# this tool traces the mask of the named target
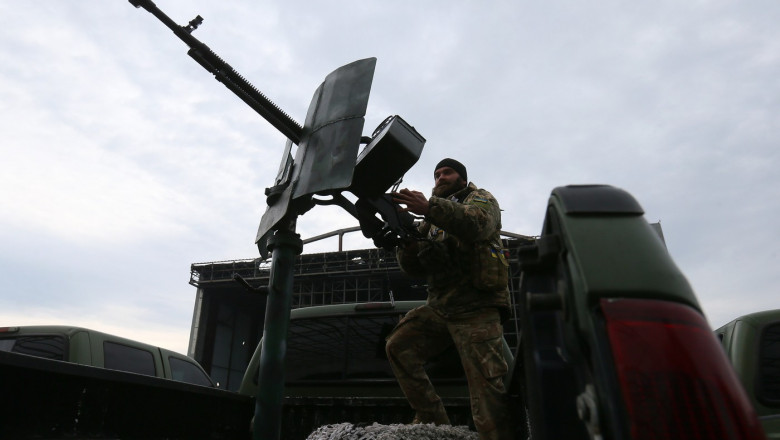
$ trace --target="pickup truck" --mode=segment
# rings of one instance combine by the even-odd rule
[[[780,309],[749,314],[736,319],[715,330],[716,335],[720,341],[736,373],[749,396],[769,439],[780,439]]]
[[[165,349],[84,328],[59,326],[0,327],[0,439],[46,438],[50,439],[65,438],[248,438],[251,412],[251,398],[215,388],[213,383],[200,366],[190,358]]]
[[[754,406],[705,318],[694,292],[671,258],[659,232],[644,219],[642,208],[630,194],[617,188],[601,185],[557,187],[551,194],[542,233],[534,243],[519,248],[517,258],[522,274],[516,306],[521,316],[522,331],[508,382],[512,404],[517,416],[517,438],[582,440],[603,439],[623,440],[712,438],[723,439],[760,439],[774,436],[769,425],[760,423]],[[295,379],[306,379],[301,375],[288,378],[287,399],[302,394],[329,395],[323,383],[295,383]],[[302,349],[319,353],[293,367],[318,372],[322,344],[304,344]],[[352,334],[333,327],[309,332],[348,340]],[[348,362],[338,362],[335,371],[345,376],[350,372]],[[358,421],[353,412],[341,411],[346,421]],[[294,330],[290,337],[290,351],[298,344]],[[778,380],[776,369],[769,376]],[[382,411],[377,409],[374,421]]]
[[[699,303],[687,280],[672,260],[660,235],[644,219],[642,206],[627,192],[607,185],[573,185],[554,189],[549,199],[541,236],[519,256],[523,277],[521,289],[522,354],[518,355],[513,383],[521,386],[532,439],[688,439],[692,438],[757,439],[766,438],[753,406],[706,320]]]
[[[521,316],[522,331],[507,381],[518,421],[517,438],[550,439],[686,439],[691,438],[760,439],[775,435],[766,423],[762,426],[749,397],[706,320],[694,292],[669,255],[660,232],[644,219],[641,207],[630,194],[608,185],[557,187],[551,195],[542,232],[534,242],[519,248],[515,257],[522,274],[515,306]],[[294,310],[291,314],[283,427],[284,438],[303,438],[313,419],[324,424],[338,421],[394,423],[410,420],[403,403],[390,404],[399,395],[388,377],[374,377],[371,384],[360,383],[352,356],[368,369],[382,364],[382,328],[355,324],[351,331],[350,320],[369,310],[387,314],[386,332],[405,305],[397,303],[398,311],[382,305],[339,306]],[[368,358],[349,351],[349,341],[361,333],[374,334],[366,343]],[[258,356],[256,352],[241,387],[243,393],[263,392],[253,389]],[[463,412],[454,423],[468,423],[465,403],[451,400],[447,410]],[[326,324],[329,312],[340,324]],[[460,393],[447,397],[466,398],[461,384]]]
[[[541,236],[518,249],[515,263],[522,274],[516,306],[523,330],[509,350],[515,354],[507,381],[518,426],[516,438],[537,440],[750,439],[777,438],[773,416],[766,417],[745,391],[750,382],[741,382],[726,352],[708,324],[692,289],[671,259],[661,237],[644,218],[642,209],[630,194],[608,185],[558,187],[551,193]],[[265,391],[255,385],[258,354],[251,360],[238,393],[126,372],[0,351],[0,438],[238,438],[269,438],[250,430],[256,399]],[[312,427],[337,422],[390,424],[410,421],[411,412],[384,363],[384,335],[413,303],[390,303],[331,306],[293,311],[287,354],[282,439],[304,438]],[[469,424],[465,388],[451,367],[459,362],[442,360],[429,365],[455,424]],[[769,345],[768,353],[776,359],[761,374],[761,383],[773,383],[769,393],[757,395],[761,404],[777,402],[777,340],[773,324],[770,340],[735,325],[730,337],[726,331],[720,340],[755,350],[739,340],[743,336]]]
[[[18,353],[77,364],[129,372],[173,380],[209,387],[216,386],[200,365],[191,358],[163,348],[85,328],[65,326],[21,326],[21,327],[0,327],[0,351]]]

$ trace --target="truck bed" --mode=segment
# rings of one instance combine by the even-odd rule
[[[131,373],[104,369],[39,358],[15,353],[0,352],[0,387],[3,391],[0,409],[0,438],[77,438],[214,439],[249,439],[253,407],[251,399],[232,392]]]

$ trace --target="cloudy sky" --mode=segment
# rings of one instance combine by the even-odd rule
[[[661,221],[670,254],[690,281],[713,328],[747,312],[779,307],[780,187],[780,3],[775,1],[533,2],[509,1],[254,1],[156,0],[156,4],[180,25],[200,14],[206,20],[195,34],[301,124],[313,93],[327,74],[342,65],[367,57],[379,58],[363,133],[368,134],[389,114],[400,114],[428,140],[421,159],[405,178],[405,186],[429,192],[434,164],[447,155],[467,164],[471,180],[494,193],[504,209],[504,229],[529,236],[540,233],[547,198],[554,186],[600,182],[623,188],[639,199],[649,222]],[[196,289],[188,284],[191,263],[257,257],[254,236],[265,205],[263,190],[272,184],[286,139],[186,55],[186,46],[154,17],[122,0],[0,2],[0,271],[4,290],[0,297],[0,325],[61,323],[87,326],[186,352]],[[318,207],[300,219],[297,231],[305,238],[357,223],[334,207]],[[335,240],[308,246],[303,252],[335,250]],[[371,246],[353,234],[350,247]]]

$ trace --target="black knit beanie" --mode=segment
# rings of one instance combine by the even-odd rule
[[[461,163],[456,160],[449,158],[445,158],[439,162],[436,166],[434,171],[435,171],[443,167],[449,167],[456,171],[467,183],[468,181],[466,167]]]

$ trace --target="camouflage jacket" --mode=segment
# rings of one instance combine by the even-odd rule
[[[397,257],[402,270],[412,277],[425,277],[428,285],[428,304],[446,315],[455,315],[486,307],[497,307],[505,315],[509,307],[509,293],[507,285],[508,264],[502,248],[499,232],[501,227],[500,208],[492,194],[469,183],[467,187],[447,198],[431,197],[429,213],[418,228],[427,239],[422,241],[410,242],[398,248]]]

